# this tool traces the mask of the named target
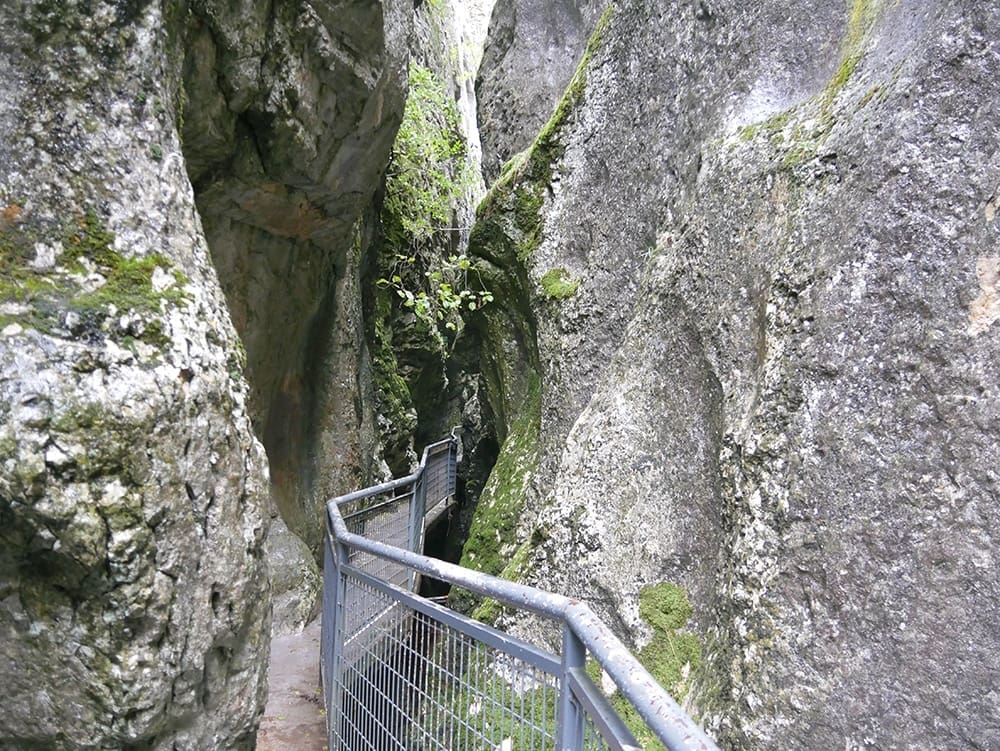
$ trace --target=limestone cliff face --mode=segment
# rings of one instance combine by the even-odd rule
[[[322,504],[332,496],[366,484],[378,467],[372,392],[361,307],[361,246],[358,224],[380,181],[402,114],[413,5],[403,0],[360,2],[226,3],[207,1],[194,3],[186,20],[184,149],[205,230],[237,330],[245,343],[254,420],[269,455],[274,498],[290,528],[315,549],[322,533]]]
[[[0,538],[0,747],[24,749],[235,749],[252,747],[264,695],[270,619],[269,587],[264,554],[267,461],[250,428],[240,349],[206,246],[175,125],[180,97],[180,21],[159,3],[11,2],[0,8]]]
[[[528,489],[518,533],[469,554],[498,556],[509,574],[589,599],[639,645],[649,636],[637,605],[642,586],[666,580],[684,586],[695,608],[689,627],[702,637],[702,659],[675,689],[728,748],[964,748],[997,746],[1000,705],[991,684],[998,669],[997,505],[998,405],[997,212],[998,8],[978,2],[822,3],[674,3],[616,2],[573,83],[528,154],[509,165],[480,210],[471,246],[506,305],[482,316],[484,380],[505,446],[491,482],[502,501],[511,487]],[[523,405],[533,400],[532,372],[540,378],[539,421],[533,429]]]
[[[475,207],[483,193],[474,81],[483,46],[491,0],[464,1],[446,0],[419,4],[415,10],[409,70],[409,90],[404,115],[383,184],[374,201],[365,236],[365,276],[362,286],[380,436],[386,462],[396,475],[408,473],[424,444],[437,440],[455,426],[464,423],[466,456],[473,457],[482,420],[477,402],[476,351],[460,316],[444,306],[458,301],[463,314],[468,304],[442,294],[442,282],[461,294],[477,285],[452,259],[464,256]],[[496,456],[486,454],[478,459],[480,478]],[[407,294],[420,296],[419,306]]]
[[[479,121],[484,150],[483,169],[485,177],[491,182],[496,179],[504,162],[529,145],[548,118],[571,78],[595,23],[605,4],[599,0],[498,0],[490,20],[488,40],[476,83]]]

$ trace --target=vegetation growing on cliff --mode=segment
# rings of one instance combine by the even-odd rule
[[[565,268],[556,268],[548,271],[540,277],[540,284],[546,298],[553,300],[562,300],[573,296],[579,287],[581,280],[577,278],[573,278]]]
[[[804,103],[778,113],[763,121],[742,126],[737,132],[738,140],[745,142],[764,137],[773,148],[780,153],[782,166],[790,170],[813,159],[829,135],[836,120],[834,108],[836,101],[854,74],[863,54],[870,33],[884,7],[884,0],[850,0],[846,31],[841,44],[841,54],[838,66],[819,94]],[[877,84],[869,89],[858,101],[857,107],[861,108],[878,99],[883,100],[888,88],[883,84]]]
[[[475,179],[460,130],[455,102],[433,72],[418,64],[411,64],[409,72],[410,86],[402,123],[394,145],[387,175],[382,220],[388,251],[388,263],[378,285],[394,292],[403,305],[435,331],[439,325],[454,332],[462,324],[462,312],[475,310],[493,299],[488,291],[470,284],[471,261],[463,254],[448,252],[453,246],[453,216],[455,207]]]
[[[504,166],[500,177],[478,207],[468,246],[484,285],[499,303],[475,319],[483,343],[483,374],[487,385],[486,396],[495,419],[501,440],[517,414],[517,407],[528,390],[525,385],[538,373],[538,356],[532,300],[538,293],[529,275],[529,262],[542,240],[544,202],[552,180],[553,165],[564,153],[563,128],[583,98],[592,57],[602,43],[614,9],[609,4],[597,24],[571,82],[551,117],[528,150],[515,156]],[[562,299],[576,291],[576,281],[561,274],[547,279],[540,289],[554,299]]]
[[[480,205],[469,245],[479,254],[494,262],[506,259],[524,261],[531,257],[541,240],[542,224],[541,211],[545,193],[552,181],[552,165],[564,154],[565,146],[561,138],[562,128],[583,99],[591,57],[601,45],[613,14],[613,6],[608,5],[597,23],[575,73],[557,107],[527,152],[515,156],[503,167],[500,178]]]
[[[512,425],[488,480],[480,497],[460,562],[462,566],[493,575],[501,575],[515,580],[522,572],[531,548],[518,547],[516,538],[527,485],[537,467],[541,400],[538,378],[533,377],[521,410]],[[477,605],[478,599],[470,596],[453,599],[453,604],[468,611]],[[485,620],[493,620],[498,612],[491,607],[476,614]],[[520,560],[513,570],[508,567],[516,560]]]
[[[39,236],[52,234],[33,229],[21,222],[20,207],[8,206],[0,233],[0,324],[18,323],[51,334],[70,333],[86,336],[120,333],[154,344],[164,344],[164,335],[160,318],[162,303],[181,304],[188,298],[182,288],[187,279],[178,271],[168,272],[172,265],[160,254],[129,258],[114,250],[114,235],[92,211],[81,215],[55,238],[44,241]],[[142,319],[129,324],[125,332],[113,327],[105,331],[104,323],[113,315],[133,313]],[[166,282],[157,288],[152,281],[158,268]],[[47,252],[52,254],[47,260],[38,255]]]
[[[653,631],[652,637],[637,655],[639,661],[676,701],[683,702],[691,685],[690,677],[701,663],[701,644],[697,635],[683,630],[693,611],[685,589],[667,582],[644,586],[639,595],[639,615]],[[649,751],[662,751],[664,748],[629,701],[619,694],[615,694],[611,700],[614,707],[643,748]],[[597,663],[591,659],[586,669],[594,683],[601,686],[600,675],[601,671]]]

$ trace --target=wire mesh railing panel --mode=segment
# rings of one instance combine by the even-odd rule
[[[719,750],[583,602],[493,577],[420,555],[426,515],[455,492],[456,439],[428,446],[416,474],[330,501],[324,575],[322,662],[330,751],[540,751],[557,748],[590,751]],[[449,603],[464,599],[479,604],[473,617],[493,621],[508,608],[532,612],[548,625],[535,635],[560,652],[545,651],[414,593],[419,578],[444,582],[454,587]],[[614,688],[598,688],[607,680]]]
[[[429,515],[442,504],[454,495],[456,484],[457,462],[457,444],[453,441],[442,441],[427,448],[425,452],[425,464],[420,480],[425,499],[425,513]]]
[[[419,676],[414,672],[412,614],[404,606],[370,587],[349,577],[343,577],[341,583],[345,590],[344,608],[349,608],[352,601],[368,603],[369,612],[381,614],[356,633],[344,630],[351,636],[345,642],[343,655],[334,676],[332,696],[337,703],[332,709],[329,727],[331,749],[349,749],[353,751],[389,751],[406,748],[406,726],[410,722],[408,706],[416,688],[413,682]],[[350,614],[345,612],[345,622]]]
[[[647,751],[662,751],[663,747],[655,742],[655,738],[650,736],[651,745],[638,743],[634,734],[638,729],[646,729],[641,719],[620,695],[610,695],[598,685],[603,683],[600,666],[596,660],[592,659],[586,662],[587,668],[569,669],[568,680],[572,690],[572,703],[575,715],[578,719],[578,737],[575,747],[585,751],[632,751],[643,748]]]
[[[456,751],[460,749],[483,749],[507,751],[541,751],[555,748],[559,680],[550,667],[559,663],[552,657],[547,669],[489,643],[488,627],[468,621],[465,630],[483,630],[481,638],[463,631],[436,617],[434,612],[419,612],[409,605],[417,598],[404,590],[373,586],[349,572],[341,579],[345,609],[351,601],[370,603],[370,612],[383,614],[347,638],[328,696],[337,697],[330,726],[330,748],[357,751]],[[343,612],[345,623],[351,616]]]
[[[557,676],[525,661],[510,656],[478,639],[425,616],[422,621],[428,653],[425,678],[420,698],[419,712],[411,729],[410,748],[426,751],[451,751],[455,749],[500,749],[504,751],[538,751],[555,748],[559,684]]]
[[[587,716],[584,722],[582,743],[581,748],[585,751],[612,751],[612,747],[608,743],[603,737],[591,718]]]
[[[368,499],[365,506],[352,509],[343,514],[349,532],[408,550],[411,538],[411,505],[415,494],[411,485],[388,494]],[[410,579],[409,571],[406,567],[359,550],[352,550],[349,554],[349,563],[376,577],[400,586],[407,586]]]

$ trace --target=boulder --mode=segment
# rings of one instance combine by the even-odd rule
[[[847,9],[822,3],[663,3],[650,0],[617,4],[548,124],[492,189],[473,232],[473,251],[511,304],[484,323],[483,379],[503,437],[526,390],[515,375],[532,368],[542,377],[538,458],[516,535],[503,543],[510,575],[587,599],[639,649],[652,635],[640,601],[648,586],[668,581],[686,590],[701,650],[682,685],[669,686],[728,748],[963,748],[996,746],[1000,707],[992,680],[998,669],[997,509],[998,401],[997,214],[997,39],[1000,13],[980,3],[852,2]]]

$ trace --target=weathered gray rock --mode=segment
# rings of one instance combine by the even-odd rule
[[[322,536],[322,504],[332,496],[365,485],[378,470],[376,426],[361,306],[359,221],[381,179],[402,114],[412,5],[405,0],[350,2],[223,3],[207,0],[194,4],[186,23],[184,153],[195,188],[199,211],[237,330],[245,343],[254,421],[270,459],[273,497],[289,527],[315,550]]]
[[[497,0],[491,16],[487,43],[476,83],[479,125],[483,148],[483,171],[488,183],[496,179],[503,164],[511,157],[528,146],[549,117],[571,78],[595,23],[606,4],[603,0]]]
[[[312,553],[299,536],[291,532],[276,509],[270,524],[266,546],[271,579],[273,616],[272,623],[272,635],[277,636],[292,634],[300,631],[319,615],[320,607],[321,575]]]
[[[263,704],[270,629],[269,588],[265,560],[266,460],[250,429],[239,347],[205,243],[174,124],[179,98],[179,33],[160,3],[50,3],[15,1],[0,8],[0,445],[0,684],[0,747],[14,749],[251,749]]]
[[[484,376],[503,434],[526,387],[512,377],[527,367],[540,371],[542,402],[538,457],[520,533],[504,549],[519,579],[548,584],[588,599],[638,645],[649,635],[636,607],[642,585],[664,580],[683,585],[695,605],[691,628],[704,638],[701,665],[694,667],[687,702],[728,748],[986,748],[999,744],[1000,702],[992,677],[998,672],[997,477],[992,457],[999,455],[997,259],[997,76],[1000,9],[973,2],[859,2],[847,10],[821,3],[777,4],[631,2],[620,4],[578,83],[531,153],[496,186],[481,211],[472,246],[512,305],[485,324]],[[509,557],[528,545],[527,563]]]

